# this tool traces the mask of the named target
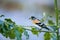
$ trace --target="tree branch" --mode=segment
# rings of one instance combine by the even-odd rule
[[[55,33],[57,32],[51,31],[50,31],[38,30],[38,32],[46,32]],[[31,29],[24,28],[25,30],[32,31]]]

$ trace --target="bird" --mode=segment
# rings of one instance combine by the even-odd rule
[[[32,20],[33,23],[38,26],[45,29],[50,30],[44,23],[41,23],[41,21],[35,17],[33,16],[32,16],[28,19]]]

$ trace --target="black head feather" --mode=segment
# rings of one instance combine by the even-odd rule
[[[33,16],[32,15],[30,19],[32,20],[34,20],[37,19]]]

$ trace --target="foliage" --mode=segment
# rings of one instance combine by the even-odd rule
[[[54,22],[52,20],[48,20],[48,24],[50,25],[54,25]]]
[[[49,24],[51,28],[55,31],[56,31],[56,27],[54,22],[52,20],[48,20],[48,26]]]
[[[17,30],[15,30],[15,33],[17,40],[22,40],[22,39],[21,36],[22,38],[22,33],[21,33]]]
[[[32,28],[32,32],[34,35],[38,35],[39,32],[38,31],[36,28]]]
[[[10,19],[6,19],[3,21],[0,20],[0,33],[7,38],[8,36],[10,39],[14,39],[17,38],[17,40],[22,40],[22,33],[24,32],[24,34],[28,39],[29,37],[29,36],[27,32],[27,31],[23,31],[25,30],[22,26],[18,27],[19,26],[14,23],[16,22],[14,22]]]
[[[51,33],[51,36],[53,40],[57,40],[57,38],[56,33]]]
[[[50,40],[51,38],[51,34],[48,32],[47,31],[44,35],[44,40]]]
[[[8,32],[10,39],[14,39],[15,38],[15,34],[13,29]]]
[[[25,29],[24,34],[26,37],[26,39],[29,39],[29,35],[27,31]]]

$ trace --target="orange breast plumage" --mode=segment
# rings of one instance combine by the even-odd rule
[[[31,21],[34,23],[40,23],[40,21],[36,19],[36,20]]]

